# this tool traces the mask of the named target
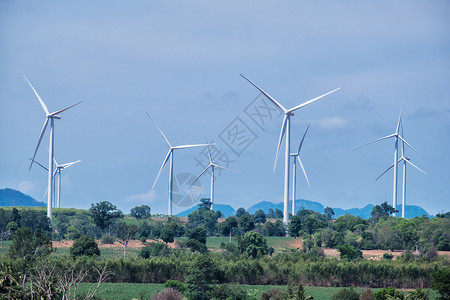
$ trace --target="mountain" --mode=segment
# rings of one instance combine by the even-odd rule
[[[220,210],[224,216],[225,217],[231,216],[235,215],[235,210],[230,205],[218,204],[214,204],[213,208],[214,208],[215,211]],[[188,209],[177,214],[176,216],[182,217],[186,217],[194,211],[198,209],[198,207],[197,205]]]
[[[348,209],[336,208],[332,208],[335,213],[334,218],[336,218],[342,215],[349,214],[367,219],[371,217],[371,213],[374,206],[375,205],[369,204],[361,208],[352,208]],[[267,214],[270,208],[274,210],[277,208],[283,211],[283,202],[275,203],[267,201],[263,201],[249,207],[246,211],[253,215],[259,208]],[[302,208],[315,211],[315,212],[324,213],[324,207],[321,203],[302,199],[298,199],[296,202],[296,212]],[[425,215],[431,218],[431,215],[419,206],[411,205],[406,205],[407,208],[405,217],[408,218],[419,217]],[[219,210],[227,217],[235,214],[235,210],[230,205],[215,204],[213,209]],[[195,206],[185,211],[181,212],[176,216],[187,216],[199,207]],[[396,215],[401,216],[402,207],[401,205],[396,208],[400,211]],[[290,200],[289,205],[289,211],[291,211],[292,202]]]
[[[16,206],[35,207],[39,207],[46,206],[45,202],[41,202],[36,200],[30,196],[24,194],[19,191],[13,189],[7,188],[3,189],[0,189],[0,207],[9,206]]]

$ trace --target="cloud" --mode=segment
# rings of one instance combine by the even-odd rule
[[[149,192],[140,194],[133,195],[126,198],[125,201],[129,203],[140,203],[138,204],[146,203],[150,203],[156,200],[157,198],[157,194],[155,190],[150,190]]]
[[[33,182],[26,180],[21,182],[17,185],[16,189],[20,191],[25,194],[31,194],[36,190],[36,186]]]
[[[373,111],[373,103],[374,101],[370,98],[364,95],[360,95],[356,100],[348,102],[347,103],[343,105],[343,107],[348,109],[362,111]]]
[[[348,123],[348,121],[342,118],[338,117],[332,117],[328,118],[324,118],[320,120],[315,122],[317,125],[324,129],[328,130],[333,129],[337,129],[346,127]]]

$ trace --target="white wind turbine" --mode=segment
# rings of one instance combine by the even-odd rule
[[[308,185],[310,188],[310,184],[305,170],[300,158],[300,151],[306,135],[310,126],[310,124],[309,124],[299,145],[298,150],[296,153],[291,153],[290,156],[294,157],[293,162],[293,175],[292,200],[292,214],[294,217],[295,213],[295,209],[296,189],[296,159],[297,159],[301,167]]]
[[[405,144],[402,140],[402,147],[401,156],[398,160],[397,163],[403,162],[403,167],[402,188],[402,218],[405,218],[406,204],[406,169],[407,163],[408,163],[415,168],[421,172],[425,174],[427,173],[421,169],[411,162],[409,157],[405,157]],[[394,167],[394,164],[387,169],[379,176],[377,177],[376,181],[380,178],[387,172]],[[401,128],[402,134],[403,136],[403,126],[401,123]]]
[[[213,210],[214,198],[214,188],[215,178],[214,174],[215,168],[226,170],[230,171],[230,170],[226,168],[214,163],[212,160],[211,153],[209,147],[209,145],[207,145],[209,161],[208,165],[203,171],[193,182],[189,188],[191,188],[199,179],[210,167],[211,169],[211,191],[210,189],[211,194],[210,198],[211,202],[211,205],[210,210]],[[207,143],[207,140],[205,136],[205,140]]]
[[[43,101],[34,88],[25,76],[24,77],[32,89],[39,101],[43,109],[46,114],[46,118],[40,134],[39,138],[30,166],[29,170],[30,170],[34,162],[35,157],[41,142],[47,126],[50,120],[50,130],[49,153],[48,181],[48,193],[47,212],[47,216],[50,220],[50,223],[52,223],[52,214],[53,192],[53,173],[54,141],[54,119],[61,119],[60,114],[65,111],[72,107],[81,103],[82,101],[70,106],[60,110],[50,113],[47,107]]]
[[[295,111],[311,103],[340,89],[338,88],[320,96],[307,101],[291,109],[287,109],[263,90],[244,76],[241,73],[241,76],[256,88],[268,98],[272,102],[283,111],[285,115],[283,121],[280,133],[278,145],[275,160],[274,169],[274,173],[276,167],[279,151],[281,147],[282,141],[286,134],[285,157],[285,169],[284,192],[284,201],[283,222],[287,228],[289,220],[288,204],[289,200],[289,176],[290,160],[289,162],[290,154],[290,117],[294,115],[294,111]]]
[[[169,147],[169,150],[164,160],[156,178],[153,184],[152,189],[155,187],[157,181],[169,159],[170,159],[169,166],[169,187],[168,210],[168,215],[171,216],[172,214],[173,184],[173,156],[174,150],[178,149],[182,149],[207,146],[210,144],[181,145],[179,146],[172,146],[168,140],[160,129],[153,120],[148,113],[146,113],[152,122],[159,132],[166,143]]]
[[[57,180],[56,179],[56,176],[58,176],[58,180],[57,195],[56,199],[55,199],[53,207],[55,207],[60,208],[60,204],[61,184],[61,171],[79,162],[81,162],[81,160],[79,160],[72,162],[59,165],[56,160],[55,158],[54,160],[55,166],[55,170],[53,174],[53,181]],[[48,171],[48,168],[36,161],[34,161],[34,162],[47,171]],[[48,192],[48,188],[45,193],[46,195]],[[31,158],[28,159],[32,160]],[[54,187],[54,182],[53,185]]]
[[[398,170],[397,166],[398,158],[398,144],[399,140],[400,140],[407,145],[412,149],[417,152],[400,134],[399,129],[400,131],[401,120],[403,107],[402,105],[400,112],[395,132],[394,133],[384,137],[375,140],[359,147],[354,149],[355,150],[359,149],[373,143],[386,139],[390,138],[394,138],[394,159],[393,166],[394,170],[393,189],[393,207],[396,211],[397,203],[397,186]],[[394,210],[393,216],[396,217],[396,213]]]

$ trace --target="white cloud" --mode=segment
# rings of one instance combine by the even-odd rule
[[[150,203],[156,200],[157,198],[157,194],[155,190],[150,190],[150,191],[146,193],[138,194],[130,196],[125,199],[128,203],[137,203],[141,204]]]
[[[329,130],[330,129],[337,129],[346,127],[348,123],[348,121],[342,118],[338,117],[332,117],[328,118],[324,118],[316,122],[321,128]]]

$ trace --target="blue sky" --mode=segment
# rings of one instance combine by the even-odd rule
[[[167,211],[167,169],[163,173],[153,191],[151,187],[168,148],[144,113],[148,111],[173,144],[204,143],[203,131],[216,145],[222,163],[237,172],[222,173],[216,184],[216,202],[246,208],[260,201],[282,202],[283,193],[283,159],[279,159],[276,173],[272,173],[277,141],[282,119],[275,111],[260,124],[261,119],[249,116],[256,105],[262,106],[258,91],[238,75],[243,74],[260,86],[286,107],[290,108],[335,88],[342,87],[339,91],[296,112],[292,120],[292,149],[297,146],[309,122],[311,127],[302,149],[301,156],[311,183],[311,190],[299,173],[296,197],[320,202],[325,206],[347,208],[392,201],[392,171],[375,183],[374,179],[393,161],[393,140],[384,141],[356,151],[351,150],[377,138],[393,133],[403,100],[405,137],[425,158],[407,149],[412,161],[429,174],[425,175],[408,168],[408,204],[422,206],[431,214],[450,210],[449,160],[450,134],[450,4],[446,1],[379,1],[372,3],[357,1],[188,1],[135,1],[131,4],[120,1],[96,1],[88,4],[74,1],[24,1],[2,0],[0,4],[0,171],[0,188],[9,187],[18,189],[42,201],[47,179],[46,173],[38,167],[28,168],[45,115],[32,91],[21,75],[27,76],[52,112],[82,100],[82,104],[65,112],[55,125],[55,156],[59,163],[82,159],[81,163],[63,171],[62,207],[88,208],[92,203],[108,200],[125,212],[137,205],[148,204],[154,213]],[[201,148],[176,152],[174,173],[200,174]],[[239,146],[227,144],[227,132],[234,126],[244,126],[249,134]],[[37,155],[38,161],[48,165],[48,133]],[[209,177],[202,178],[203,196],[209,196]],[[174,212],[186,209],[184,202],[182,207],[175,205]]]

